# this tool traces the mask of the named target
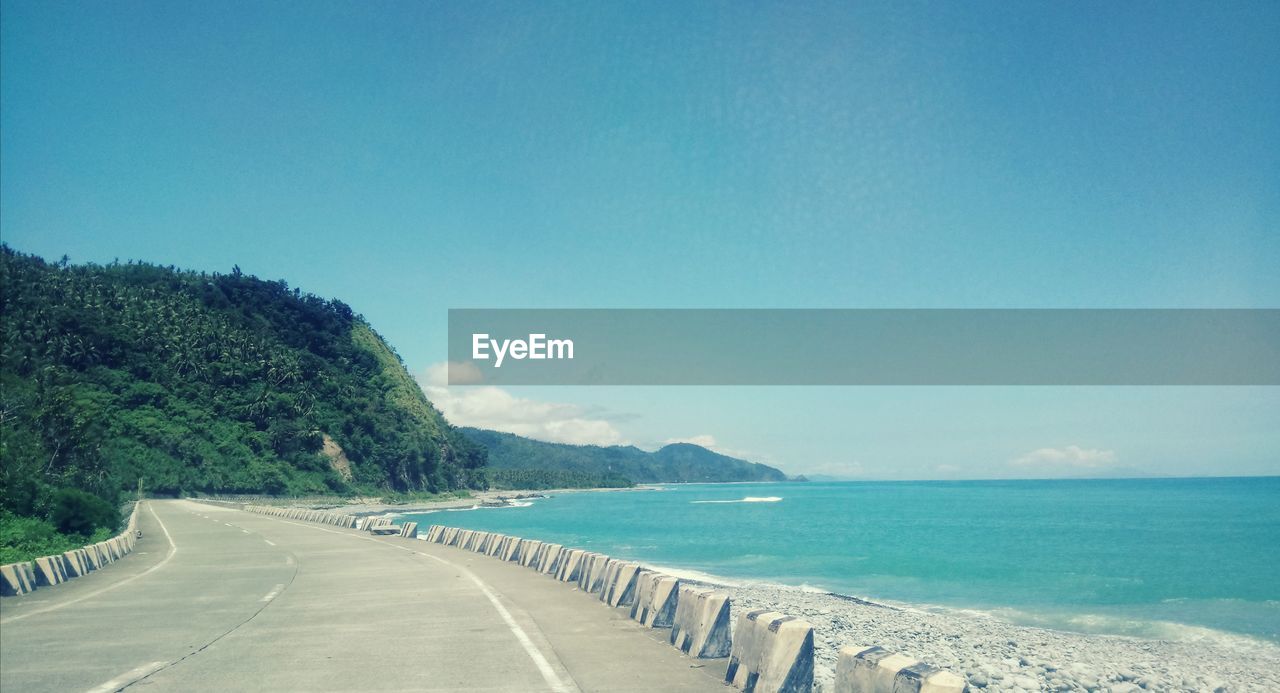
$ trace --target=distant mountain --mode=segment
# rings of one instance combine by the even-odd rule
[[[637,483],[787,481],[786,475],[776,468],[723,455],[694,444],[680,443],[668,445],[654,452],[647,452],[633,446],[580,446],[539,441],[508,433],[472,428],[460,428],[461,434],[488,450],[489,478],[494,487],[525,488],[627,486]]]

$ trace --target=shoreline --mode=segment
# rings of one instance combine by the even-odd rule
[[[1252,636],[1185,624],[1190,637],[1166,640],[1138,636],[1080,632],[1014,623],[990,612],[934,605],[878,601],[818,588],[738,579],[642,561],[645,565],[686,581],[715,587],[730,594],[731,619],[754,609],[766,608],[809,621],[815,629],[815,692],[830,689],[839,648],[851,645],[880,645],[966,677],[973,692],[1014,693],[1021,691],[1088,691],[1130,693],[1145,690],[1198,691],[1280,691],[1280,644]],[[467,499],[397,506],[384,504],[346,505],[347,512],[401,515],[471,508],[486,500],[519,495],[550,496],[566,493],[654,490],[654,486],[623,489],[561,489],[542,491],[488,491]]]
[[[484,503],[507,499],[513,500],[542,498],[563,494],[653,491],[660,490],[660,486],[652,484],[640,484],[629,488],[599,488],[531,490],[499,490],[477,491],[469,498],[434,501],[418,501],[401,504],[394,504],[363,499],[352,499],[347,502],[299,503],[295,506],[313,509],[342,509],[345,513],[361,517],[382,514],[394,515],[425,514],[443,510],[471,509]]]
[[[847,645],[878,646],[914,657],[967,678],[973,691],[1008,693],[1039,691],[1087,691],[1129,693],[1147,690],[1201,692],[1280,691],[1280,644],[1250,636],[1198,626],[1185,626],[1206,633],[1203,637],[1174,640],[1071,631],[1013,623],[986,612],[879,601],[817,588],[720,577],[692,570],[645,563],[650,567],[685,581],[713,587],[730,594],[731,620],[753,609],[768,609],[809,621],[815,630],[815,692],[831,688],[839,648]]]

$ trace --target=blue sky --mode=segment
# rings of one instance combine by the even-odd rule
[[[445,310],[451,307],[1278,307],[1280,290],[1280,7],[1273,3],[670,3],[65,3],[3,2],[0,33],[0,237],[19,250],[84,262],[135,258],[199,269],[249,272],[345,300],[366,316],[422,377],[445,356]],[[893,478],[1141,473],[1280,473],[1280,395],[1272,388],[526,388],[432,390],[451,418],[562,440],[657,444],[694,438],[788,469]]]

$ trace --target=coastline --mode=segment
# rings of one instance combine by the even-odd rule
[[[1143,690],[1196,691],[1280,691],[1280,644],[1230,632],[1170,623],[1171,628],[1186,629],[1187,636],[1173,640],[1069,631],[1015,623],[986,612],[885,601],[881,602],[808,587],[736,579],[641,561],[652,568],[690,582],[717,587],[730,594],[733,619],[753,609],[767,608],[810,621],[815,631],[815,691],[829,689],[840,647],[872,644],[903,653],[967,677],[972,690],[1014,693],[1021,691],[1090,691],[1132,693]],[[493,491],[454,501],[404,505],[368,504],[366,514],[405,514],[472,508],[486,499],[519,494],[552,495],[606,491],[654,490],[653,486],[628,489],[563,489],[531,492]],[[437,524],[454,524],[442,519]]]
[[[876,645],[911,656],[966,677],[972,690],[1008,693],[1023,691],[1102,691],[1130,693],[1143,690],[1205,692],[1280,691],[1280,645],[1247,636],[1205,629],[1203,637],[1180,640],[1156,640],[1137,637],[1073,632],[1017,624],[977,612],[938,612],[910,605],[886,603],[805,587],[730,580],[679,569],[654,566],[683,580],[716,587],[730,594],[732,620],[751,610],[765,608],[807,620],[815,629],[815,691],[828,690],[833,679],[837,655],[840,647]]]
[[[433,501],[418,501],[400,504],[387,503],[371,499],[353,499],[348,502],[318,503],[300,503],[296,506],[316,509],[342,509],[344,513],[359,516],[386,514],[391,515],[424,514],[445,510],[471,509],[487,502],[496,502],[503,499],[517,500],[531,498],[539,498],[562,494],[652,491],[661,489],[659,485],[642,484],[629,488],[599,488],[531,490],[498,490],[478,491],[468,498]]]

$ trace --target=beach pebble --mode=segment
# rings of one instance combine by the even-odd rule
[[[1280,693],[1280,648],[1274,643],[1237,638],[1229,640],[1152,641],[1135,638],[1080,634],[1025,627],[987,618],[981,619],[852,601],[839,596],[766,585],[721,586],[731,594],[732,618],[759,607],[807,618],[815,626],[815,688],[820,691],[831,691],[838,650],[845,645],[878,645],[967,677],[972,690],[984,693],[1022,691],[1089,691],[1093,693],[1170,691],[1216,693]]]

